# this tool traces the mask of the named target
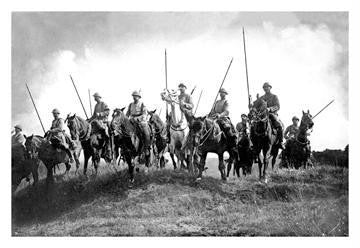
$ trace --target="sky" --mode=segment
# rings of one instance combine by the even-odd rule
[[[141,89],[143,100],[149,110],[157,109],[164,118],[165,106],[159,95],[165,87],[164,50],[167,49],[168,87],[175,89],[180,82],[185,83],[190,91],[196,86],[192,101],[197,102],[202,89],[203,93],[196,115],[204,115],[209,112],[230,60],[234,59],[223,87],[229,92],[230,116],[234,124],[241,120],[240,115],[247,112],[247,92],[242,35],[242,27],[245,27],[250,93],[254,97],[263,94],[262,84],[267,81],[273,86],[272,92],[280,98],[279,117],[287,127],[293,115],[301,116],[303,111],[309,110],[313,115],[334,98],[334,103],[314,120],[314,128],[310,138],[313,150],[342,149],[348,144],[348,14],[343,12],[120,12],[12,12],[12,125],[21,124],[25,134],[42,134],[41,128],[24,83],[29,85],[46,130],[51,126],[53,108],[58,108],[64,118],[69,112],[85,116],[70,80],[71,73],[88,114],[90,116],[88,91],[99,92],[111,109],[127,106],[132,101],[131,91]]]

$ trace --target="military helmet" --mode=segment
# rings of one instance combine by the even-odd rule
[[[267,82],[266,81],[263,85],[263,88],[268,87],[272,88],[272,86]]]
[[[243,117],[247,118],[247,115],[243,113],[242,115],[241,113],[241,117]]]
[[[100,94],[97,92],[93,94],[93,98],[94,97],[102,98]]]
[[[56,108],[55,107],[52,111],[53,115],[55,113],[60,114],[60,111]]]
[[[291,119],[294,121],[295,120],[299,121],[299,118],[296,116],[295,116]]]
[[[20,129],[22,132],[22,126],[18,124],[13,127],[16,129]]]
[[[182,87],[187,88],[185,84],[184,83],[180,83],[178,86],[178,88]]]
[[[222,88],[218,91],[221,93],[228,94],[228,92],[223,88]]]
[[[141,98],[141,96],[140,92],[135,90],[134,92],[133,90],[132,96],[137,96]]]

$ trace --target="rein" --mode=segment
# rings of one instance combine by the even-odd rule
[[[209,132],[214,130],[215,125],[214,125],[209,129],[208,129],[204,135],[200,138],[200,140],[204,140],[197,146],[199,147],[203,146],[203,144],[207,141],[210,136],[210,133],[212,132]]]

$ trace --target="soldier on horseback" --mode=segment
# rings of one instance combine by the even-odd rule
[[[145,153],[145,158],[148,160],[150,155],[151,135],[150,127],[149,126],[147,120],[147,110],[143,102],[141,101],[140,100],[141,96],[140,92],[136,91],[135,90],[132,94],[133,98],[133,102],[129,104],[127,111],[126,116],[130,118],[130,120],[137,128],[142,138],[142,144],[143,150]],[[147,161],[146,162],[148,167],[148,165],[149,161]]]
[[[189,95],[186,91],[187,88],[185,84],[181,83],[178,86],[180,93],[178,96],[179,106],[180,104],[180,110],[184,113],[186,118],[193,115],[192,111],[194,106],[191,95]],[[167,126],[166,124],[167,132],[167,143],[171,142],[170,141],[170,125],[171,125],[169,120],[167,120]]]
[[[228,143],[231,147],[235,147],[236,145],[236,139],[237,139],[234,127],[231,122],[229,116],[229,104],[225,96],[229,93],[223,88],[221,88],[219,92],[220,93],[220,97],[221,99],[216,101],[213,108],[210,113],[209,117],[216,120],[216,121],[219,125],[221,129],[224,133],[228,141]]]
[[[91,122],[95,120],[98,120],[100,125],[101,125],[105,132],[105,139],[106,139],[105,143],[106,151],[106,155],[107,157],[111,157],[111,147],[110,140],[109,127],[108,118],[110,110],[108,106],[105,102],[101,100],[102,98],[100,94],[96,92],[93,96],[96,103],[93,114],[88,121]]]
[[[266,81],[263,85],[263,89],[265,93],[261,98],[263,100],[267,103],[267,108],[269,112],[269,118],[271,122],[271,126],[277,131],[277,137],[279,142],[279,146],[281,149],[285,149],[283,143],[283,127],[281,122],[279,118],[278,117],[278,113],[277,113],[280,108],[280,105],[278,97],[274,94],[271,93],[271,90],[272,86],[267,82]]]
[[[49,131],[46,132],[45,137],[51,142],[53,146],[61,149],[65,151],[69,157],[71,163],[75,162],[74,161],[71,150],[75,150],[75,145],[74,143],[69,136],[65,133],[64,126],[64,121],[63,119],[58,116],[60,116],[60,112],[59,110],[55,108],[52,112],[54,119],[51,126]]]
[[[238,140],[240,140],[244,137],[249,137],[250,132],[250,128],[247,115],[245,114],[241,114],[241,122],[240,122],[236,125],[236,129],[238,132]]]
[[[295,138],[297,133],[299,130],[299,118],[295,116],[292,119],[293,124],[288,126],[285,130],[285,131],[284,135],[286,140],[293,139]]]
[[[25,138],[22,132],[22,128],[21,125],[15,125],[14,130],[15,128],[15,132],[12,136],[12,146],[24,146],[25,140]]]

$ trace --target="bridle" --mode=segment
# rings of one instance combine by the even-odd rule
[[[259,122],[268,124],[269,120],[269,117],[267,109],[262,110],[264,111],[259,112],[255,110],[252,110],[255,112],[255,116],[252,118],[251,122],[258,124],[256,123],[260,123]],[[255,127],[254,130],[253,128],[254,132],[257,136],[265,136],[266,132],[266,130],[265,129],[263,133],[258,132]],[[260,116],[265,116],[262,118],[260,118]]]

